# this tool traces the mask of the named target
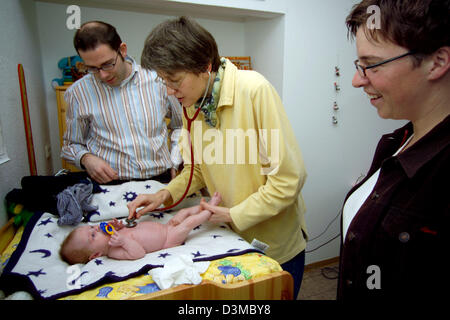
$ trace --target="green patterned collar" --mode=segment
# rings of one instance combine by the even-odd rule
[[[212,127],[216,127],[218,123],[217,115],[216,112],[220,96],[220,90],[226,63],[226,59],[222,57],[221,60],[221,64],[217,72],[213,83],[213,87],[211,95],[205,99],[203,106],[201,108],[202,113],[204,114],[205,122]],[[195,109],[199,108],[200,102],[195,104]]]

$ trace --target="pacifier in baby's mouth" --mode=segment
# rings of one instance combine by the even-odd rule
[[[109,235],[113,235],[115,231],[115,229],[112,224],[104,222],[101,222],[99,226],[101,230],[105,233]]]

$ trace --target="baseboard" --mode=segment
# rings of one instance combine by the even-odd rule
[[[319,268],[327,265],[335,263],[339,261],[339,257],[340,256],[336,257],[320,261],[309,264],[305,266],[305,271],[307,271],[311,269]]]

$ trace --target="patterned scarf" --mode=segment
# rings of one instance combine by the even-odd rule
[[[220,60],[221,64],[216,74],[216,76],[213,82],[213,87],[211,95],[206,98],[203,105],[201,109],[204,115],[206,123],[212,127],[216,127],[218,121],[216,111],[220,95],[220,90],[226,63],[226,59],[222,57]],[[200,102],[195,103],[195,109],[198,109],[200,106]]]

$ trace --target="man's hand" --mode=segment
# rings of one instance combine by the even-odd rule
[[[81,164],[85,167],[87,172],[90,177],[100,184],[104,184],[114,180],[118,179],[118,173],[112,169],[110,165],[102,159],[92,154],[86,153],[81,159]]]

